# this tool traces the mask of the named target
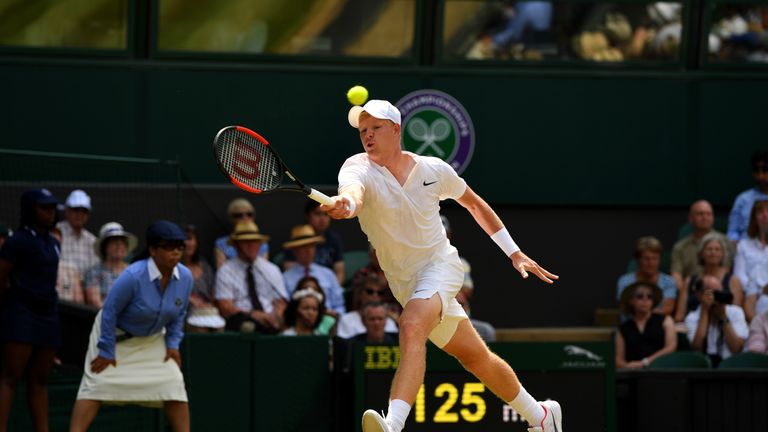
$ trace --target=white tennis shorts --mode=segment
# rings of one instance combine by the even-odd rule
[[[442,348],[451,340],[461,320],[469,318],[455,297],[463,285],[464,277],[464,270],[456,249],[452,249],[442,256],[436,256],[409,280],[403,281],[388,279],[390,287],[394,296],[403,307],[412,299],[428,299],[437,294],[440,299],[442,306],[440,323],[435,327],[429,335],[429,339],[437,346]]]

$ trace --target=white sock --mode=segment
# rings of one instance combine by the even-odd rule
[[[390,401],[385,420],[390,427],[390,432],[401,432],[403,427],[412,407],[403,400],[395,399]]]
[[[545,416],[545,409],[520,385],[520,391],[513,401],[507,403],[533,426],[537,426],[540,425]]]

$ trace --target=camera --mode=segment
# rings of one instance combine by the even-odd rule
[[[733,295],[731,292],[719,291],[714,291],[713,293],[714,301],[717,303],[721,304],[725,304],[727,305],[732,303],[733,301]]]

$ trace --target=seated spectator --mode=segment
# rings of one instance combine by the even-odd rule
[[[81,275],[72,263],[60,261],[57,269],[56,290],[59,300],[81,304],[86,303]],[[50,234],[61,244],[62,237],[61,232],[58,228],[54,227],[50,229]]]
[[[752,284],[749,295],[747,295],[745,302],[745,313],[749,322],[756,316],[764,312],[768,311],[768,265],[760,265],[752,269],[749,278]]]
[[[254,209],[251,203],[247,199],[239,198],[231,201],[228,206],[227,213],[232,226],[235,227],[239,222],[246,221],[255,222],[254,215]],[[230,243],[230,235],[225,235],[216,239],[214,247],[214,256],[216,268],[220,268],[226,260],[233,258],[237,256],[237,251]],[[259,251],[259,255],[267,259],[269,256],[269,250],[268,243],[263,242]]]
[[[730,295],[722,291],[722,282],[715,277],[706,275],[696,282],[696,295],[700,303],[699,307],[687,315],[685,322],[692,350],[703,352],[709,356],[714,367],[719,366],[720,361],[742,351],[749,332],[744,313],[742,308],[731,304],[732,299]]]
[[[752,222],[752,215],[754,204],[759,201],[764,201],[768,200],[768,151],[764,150],[754,152],[751,158],[752,172],[755,186],[739,194],[735,200],[730,213],[728,223],[728,237],[735,242],[739,242],[747,237],[752,238],[756,237],[755,233],[750,234],[748,229]],[[746,282],[742,279],[742,283]]]
[[[759,314],[753,319],[750,326],[748,339],[746,344],[745,351],[768,354],[768,311]]]
[[[85,287],[86,303],[100,309],[109,291],[119,276],[128,266],[126,258],[135,248],[138,242],[136,236],[125,231],[122,225],[116,222],[109,222],[101,227],[99,237],[93,247],[97,255],[101,258],[101,262],[88,270],[85,276]]]
[[[622,275],[619,279],[617,285],[617,299],[620,300],[621,294],[628,285],[637,282],[644,282],[658,286],[662,291],[662,302],[657,306],[657,310],[664,315],[671,315],[674,311],[675,300],[677,296],[677,288],[674,280],[670,275],[660,272],[659,268],[662,251],[662,245],[660,241],[654,237],[640,237],[637,241],[634,256],[637,262],[637,271]]]
[[[339,285],[344,284],[345,270],[345,264],[343,260],[344,249],[342,240],[340,235],[334,231],[329,229],[331,219],[327,212],[320,209],[320,205],[316,200],[309,199],[305,205],[304,211],[307,224],[311,226],[315,230],[316,234],[324,238],[324,242],[317,244],[314,262],[330,269],[335,272]],[[297,264],[296,259],[290,249],[285,252],[283,264],[284,271]]]
[[[323,335],[318,328],[322,320],[325,310],[324,304],[325,300],[324,296],[320,293],[310,288],[303,288],[305,289],[295,290],[291,296],[291,300],[286,307],[284,317],[287,328],[283,330],[282,335],[291,336],[314,335]]]
[[[226,261],[216,273],[215,296],[220,314],[226,321],[226,329],[231,331],[256,332],[270,334],[277,333],[282,327],[282,319],[288,296],[281,273],[278,267],[259,254],[262,244],[270,238],[260,233],[256,224],[250,221],[243,221],[237,225],[230,237],[230,243],[237,251],[237,257]]]
[[[1,248],[8,238],[12,235],[12,231],[9,229],[7,225],[0,223],[0,248]]]
[[[476,59],[509,58],[512,45],[520,43],[525,44],[538,42],[549,39],[549,34],[552,21],[553,5],[550,1],[523,1],[506,4],[502,13],[504,22],[497,31],[480,39],[467,54],[467,58]]]
[[[186,320],[188,331],[193,332],[215,332],[222,331],[225,326],[225,321],[220,315],[215,305],[214,286],[214,271],[204,258],[199,255],[198,238],[196,228],[192,225],[186,225],[184,229],[186,236],[184,252],[182,258],[182,262],[191,272],[193,279],[193,287],[189,302],[190,305]]]
[[[714,214],[711,204],[703,199],[693,203],[690,208],[688,220],[692,230],[690,234],[677,241],[674,245],[672,251],[670,275],[675,279],[679,293],[685,287],[684,280],[692,275],[701,272],[701,266],[699,253],[702,239],[707,235],[711,234],[720,237],[726,245],[725,267],[731,268],[733,257],[735,251],[731,243],[727,241],[727,236],[714,229]]]
[[[318,333],[322,335],[331,335],[335,327],[337,320],[334,315],[330,314],[325,306],[325,294],[316,278],[311,276],[307,276],[301,279],[300,279],[293,291],[294,292],[306,289],[312,290],[322,295],[324,303],[322,310],[321,320],[319,325],[317,328]]]
[[[88,270],[99,263],[99,259],[94,251],[93,246],[98,238],[85,228],[92,208],[90,195],[79,189],[71,192],[65,202],[64,221],[59,222],[56,226],[61,232],[62,238],[60,260],[73,266],[79,274],[79,278],[83,279]]]
[[[376,302],[381,302],[385,295],[387,289],[382,285],[381,280],[374,276],[371,276],[362,283],[353,286],[353,310],[342,315],[338,322],[336,333],[340,338],[351,338],[355,336],[366,332],[360,311],[365,304]],[[398,326],[394,319],[388,316],[385,325],[385,332],[398,333]]]
[[[376,279],[385,289],[385,293],[383,298],[378,300],[387,303],[388,309],[388,316],[396,322],[399,320],[399,316],[402,311],[402,306],[394,297],[391,291],[384,271],[381,269],[376,252],[372,245],[369,242],[369,264],[357,270],[354,274],[351,281],[352,293],[348,300],[347,304],[349,309],[355,309],[354,302],[354,287],[359,286],[366,283],[367,279],[372,278]]]
[[[726,253],[728,240],[714,233],[709,233],[700,241],[698,254],[701,271],[692,275],[686,279],[684,284],[685,288],[679,294],[675,316],[675,320],[679,322],[683,320],[687,314],[698,307],[698,300],[695,294],[695,284],[702,277],[706,275],[712,276],[719,280],[724,292],[730,292],[733,296],[733,305],[743,306],[744,294],[739,279],[733,275],[726,263],[727,257]]]
[[[768,200],[757,200],[754,204],[750,214],[746,237],[738,242],[736,255],[734,259],[734,273],[740,281],[745,293],[744,309],[748,322],[756,315],[756,305],[762,289],[761,281],[755,280],[760,274],[758,269],[768,267],[768,236],[766,232],[768,228]]]
[[[339,316],[345,312],[343,290],[339,283],[334,272],[328,268],[315,263],[314,259],[318,244],[325,241],[323,237],[316,234],[315,230],[309,225],[298,225],[291,230],[291,240],[283,244],[284,248],[292,250],[297,264],[287,270],[283,274],[286,287],[291,290],[296,287],[299,280],[307,275],[316,278],[326,295],[326,307],[332,315]]]
[[[385,329],[388,318],[387,313],[387,304],[380,302],[371,302],[364,305],[360,313],[365,332],[352,337],[350,341],[371,344],[380,344],[395,345],[399,344],[399,334],[396,332],[386,332]]]
[[[620,324],[615,340],[615,363],[617,368],[640,368],[647,367],[654,359],[677,349],[677,336],[672,318],[653,311],[653,309],[661,300],[662,296],[660,288],[655,285],[642,282],[636,282],[626,287],[622,293],[620,302],[622,311],[629,318]]]

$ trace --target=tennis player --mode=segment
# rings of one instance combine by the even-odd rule
[[[163,407],[173,432],[182,432],[190,429],[187,395],[182,373],[179,346],[183,337],[184,320],[193,283],[192,272],[180,263],[185,244],[186,235],[175,223],[161,220],[149,226],[145,234],[149,257],[135,262],[122,272],[107,295],[102,310],[97,314],[90,337],[83,375],[70,423],[70,432],[86,431],[98,412],[101,403],[126,404],[137,404],[150,407]]]
[[[322,206],[335,219],[358,217],[361,227],[374,247],[393,294],[404,307],[400,320],[400,342],[401,360],[392,383],[389,406],[385,417],[369,409],[362,415],[363,432],[401,432],[424,377],[427,339],[456,358],[498,396],[508,403],[530,423],[529,432],[561,432],[561,408],[556,401],[537,402],[522,386],[510,366],[489,350],[470,323],[466,314],[454,297],[462,286],[464,272],[456,249],[448,241],[439,216],[439,201],[450,198],[458,201],[511,260],[514,267],[526,279],[531,272],[548,284],[559,278],[525,255],[515,243],[500,219],[490,206],[467,185],[448,164],[438,158],[421,156],[401,150],[401,113],[390,102],[372,99],[362,107],[353,107],[349,116],[351,126],[357,128],[365,152],[348,158],[339,172],[339,194],[333,197],[334,206]]]

